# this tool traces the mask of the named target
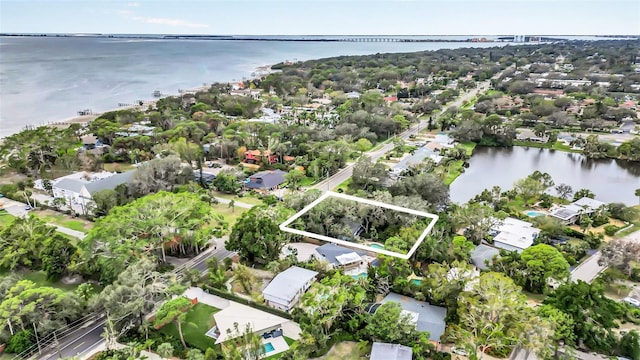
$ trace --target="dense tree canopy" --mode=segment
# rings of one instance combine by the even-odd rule
[[[142,254],[157,256],[160,262],[165,262],[166,250],[178,253],[198,253],[212,237],[220,237],[227,231],[227,225],[220,214],[215,214],[208,204],[200,200],[198,195],[184,192],[175,194],[162,191],[158,193],[140,198],[126,205],[113,208],[107,216],[98,220],[85,239],[83,245],[88,254],[99,254],[98,261],[102,264],[103,276],[115,276]]]

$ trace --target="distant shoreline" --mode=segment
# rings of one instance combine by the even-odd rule
[[[141,100],[143,104],[133,104],[110,109],[94,113],[66,118],[62,120],[49,122],[49,123],[38,125],[25,126],[21,131],[31,128],[37,128],[43,126],[61,128],[65,128],[72,124],[77,123],[84,126],[88,124],[106,113],[115,111],[135,109],[140,110],[144,110],[151,106],[155,106],[158,100],[163,98],[175,96],[181,96],[184,94],[194,94],[198,92],[206,91],[211,87],[211,83],[207,85],[181,90],[176,94],[162,94],[160,98],[149,100]],[[271,65],[267,65],[263,66],[260,66],[254,69],[255,75],[247,78],[249,80],[261,78],[266,76],[273,72]],[[0,145],[3,139],[14,134],[11,134],[6,136],[0,136]],[[227,81],[223,81],[219,83],[227,83],[231,84],[233,82]]]
[[[338,36],[328,35],[307,35],[285,36],[273,35],[265,36],[247,35],[243,36],[239,35],[173,35],[169,34],[165,35],[140,35],[132,34],[128,35],[118,34],[22,34],[0,33],[0,37],[37,37],[60,38],[102,38],[148,40],[204,40],[231,41],[257,41],[280,42],[388,42],[411,43],[476,43],[480,42],[487,43],[495,43],[514,42],[514,35],[481,36],[471,36],[465,39],[447,39],[445,35],[438,35],[433,38],[419,38],[427,35],[342,35]],[[559,37],[553,37],[532,35],[530,36],[522,36],[523,40],[530,41],[544,42],[551,41],[566,41],[567,39]],[[441,36],[444,38],[437,38],[437,36]]]

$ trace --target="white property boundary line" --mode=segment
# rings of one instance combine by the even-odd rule
[[[333,192],[326,191],[317,199],[279,225],[280,230],[286,232],[329,242],[349,247],[404,259],[409,259],[415,252],[435,224],[439,217],[437,215],[407,208],[388,204],[381,202]],[[290,228],[289,225],[323,201],[330,197],[339,198],[397,211],[423,217],[433,219],[419,237],[411,249],[405,254],[390,251],[376,248],[356,243],[296,229]]]

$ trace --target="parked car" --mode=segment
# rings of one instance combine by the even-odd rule
[[[468,352],[466,351],[462,348],[456,347],[452,347],[451,349],[451,353],[452,353],[463,356],[468,356]]]
[[[638,300],[634,298],[629,297],[625,297],[622,301],[627,303],[637,308],[640,308],[640,300]]]

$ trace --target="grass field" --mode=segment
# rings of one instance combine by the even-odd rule
[[[537,148],[543,148],[555,150],[560,151],[576,153],[580,153],[583,151],[579,150],[573,149],[569,146],[563,144],[562,142],[558,141],[551,145],[547,143],[543,143],[526,141],[514,141],[514,146],[530,147]]]
[[[0,229],[4,228],[6,226],[10,223],[12,222],[15,217],[9,214],[6,211],[2,210],[4,211],[0,211]]]
[[[32,213],[46,222],[78,231],[87,233],[93,226],[93,222],[78,218],[74,218],[68,215],[49,210],[36,210],[32,212]]]
[[[215,340],[205,335],[207,331],[211,329],[216,324],[212,315],[220,310],[198,302],[187,312],[186,317],[181,323],[183,335],[186,343],[191,346],[195,347],[205,352],[207,348],[214,346]],[[181,339],[176,326],[173,322],[158,330],[161,332],[177,339]]]
[[[217,192],[214,192],[214,196],[230,200],[234,200],[236,202],[240,202],[252,205],[263,205],[263,204],[262,200],[261,200],[256,197],[252,195],[248,195],[241,197],[234,195],[227,194],[220,192],[215,191]]]
[[[233,226],[242,213],[249,210],[235,205],[233,209],[227,204],[220,203],[212,205],[212,207],[216,213],[222,215],[227,223],[229,224],[229,229]]]

